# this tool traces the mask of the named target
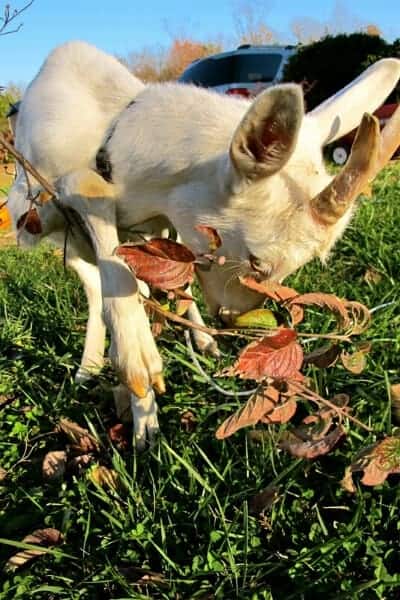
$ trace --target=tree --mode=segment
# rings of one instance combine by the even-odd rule
[[[366,68],[378,59],[394,55],[394,45],[390,44],[377,35],[370,35],[366,33],[355,33],[351,34],[329,35],[320,40],[305,46],[300,46],[297,53],[290,58],[284,70],[284,81],[293,81],[299,83],[307,82],[310,87],[306,96],[307,108],[310,110],[339,90],[355,78]]]

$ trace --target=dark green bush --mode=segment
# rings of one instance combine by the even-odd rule
[[[329,35],[322,39],[311,44],[299,47],[299,51],[293,55],[287,64],[284,73],[284,81],[306,82],[306,88],[311,87],[306,94],[307,109],[310,110],[339,90],[355,78],[365,69],[379,59],[392,56],[400,56],[400,38],[391,44],[378,36],[365,33],[354,33],[333,36]],[[391,97],[396,100],[395,94]]]

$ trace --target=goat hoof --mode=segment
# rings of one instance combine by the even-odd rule
[[[151,447],[154,443],[157,435],[159,431],[159,427],[157,415],[157,405],[155,401],[155,396],[154,392],[151,388],[144,398],[139,398],[133,394],[131,394],[131,405],[134,427],[134,439],[136,448],[140,451],[144,450],[147,446]]]
[[[205,355],[211,356],[217,359],[221,358],[221,353],[215,340],[214,340],[208,344],[204,349],[203,351]]]
[[[86,369],[80,367],[77,371],[74,378],[75,384],[79,385],[83,385],[89,382],[95,378],[96,374]]]

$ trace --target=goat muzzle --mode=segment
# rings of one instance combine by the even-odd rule
[[[367,188],[370,183],[378,173],[389,161],[400,143],[400,105],[386,125],[380,134],[379,120],[372,115],[364,114],[355,139],[348,162],[327,187],[311,200],[311,210],[315,220],[325,225],[334,225],[347,211],[362,191]]]

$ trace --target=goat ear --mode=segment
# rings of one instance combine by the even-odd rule
[[[270,89],[264,92],[257,97],[243,118],[233,136],[230,149],[230,157],[237,173],[248,179],[253,180],[272,175],[281,169],[289,159],[295,147],[304,112],[302,87],[292,84],[283,84]]]
[[[357,78],[337,93],[325,101],[309,113],[306,118],[311,119],[316,123],[316,129],[319,133],[322,146],[332,142],[359,126],[363,113],[372,113],[382,104],[394,88],[400,76],[400,59],[388,58],[378,61],[368,68]]]

